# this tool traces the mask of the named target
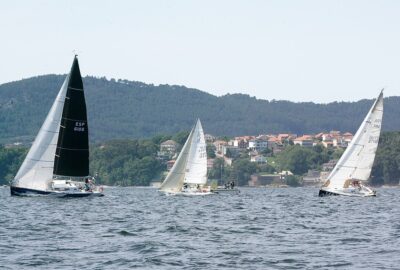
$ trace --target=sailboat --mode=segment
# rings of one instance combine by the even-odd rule
[[[376,191],[362,183],[369,179],[374,161],[379,140],[383,115],[383,89],[374,103],[352,140],[332,171],[329,175],[326,181],[319,191],[319,196],[339,195],[364,197],[371,196],[376,196]]]
[[[67,76],[52,106],[27,155],[10,186],[11,191],[11,195],[23,196],[42,195],[53,195],[63,197],[74,197],[103,196],[102,189],[95,186],[92,180],[89,176],[89,153],[88,130],[87,116],[85,99],[82,78],[80,72],[77,56],[75,56],[70,72]]]
[[[170,194],[193,195],[207,195],[212,194],[209,186],[206,186],[207,180],[207,159],[206,146],[204,134],[200,119],[198,119],[195,126],[192,129],[175,163],[160,187],[160,191]]]

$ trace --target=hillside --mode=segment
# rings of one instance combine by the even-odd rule
[[[85,77],[84,81],[88,111],[90,134],[92,142],[114,139],[151,137],[156,134],[172,134],[182,130],[189,130],[197,117],[201,118],[205,131],[215,135],[226,135],[230,136],[239,135],[284,132],[290,132],[299,134],[333,130],[337,130],[354,132],[357,128],[371,105],[373,100],[361,100],[357,102],[335,102],[327,104],[303,103],[297,103],[286,101],[274,101],[261,100],[242,94],[235,94],[218,97],[201,91],[180,86],[146,84],[139,82],[107,80],[103,78]],[[61,75],[46,75],[0,85],[0,142],[15,141],[16,136],[19,140],[32,140],[44,119],[65,77]],[[383,129],[387,131],[400,130],[400,97],[390,97],[385,99],[385,112]]]

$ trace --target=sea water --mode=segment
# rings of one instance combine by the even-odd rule
[[[240,194],[226,194],[192,197],[166,196],[152,188],[105,188],[105,198],[86,198],[10,197],[9,188],[0,188],[0,269],[7,269],[224,269],[400,269],[400,188],[379,189],[377,198],[325,197],[319,199],[317,188],[242,188]]]

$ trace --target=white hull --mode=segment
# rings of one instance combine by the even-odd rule
[[[217,194],[209,189],[198,190],[196,189],[189,189],[187,190],[182,190],[177,192],[159,191],[162,192],[168,196],[204,196]]]
[[[184,192],[170,193],[166,192],[166,195],[171,196],[204,196],[216,194],[217,193],[211,192]]]

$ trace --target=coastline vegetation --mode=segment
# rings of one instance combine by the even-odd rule
[[[171,139],[183,146],[189,132],[185,131],[170,135],[158,135],[148,139],[130,139],[114,140],[91,145],[90,164],[90,172],[96,179],[97,183],[107,185],[136,186],[148,186],[153,181],[161,181],[166,168],[165,162],[157,156],[161,142]],[[295,186],[299,185],[301,176],[311,169],[320,170],[322,164],[332,159],[338,159],[344,150],[330,149],[319,145],[309,148],[288,144],[283,151],[275,155],[270,150],[263,153],[267,156],[268,164],[258,164],[250,161],[247,153],[243,153],[232,162],[232,166],[224,165],[223,159],[215,156],[215,149],[211,144],[207,148],[208,158],[215,158],[213,167],[209,171],[208,179],[217,179],[223,182],[233,180],[240,185],[246,185],[253,173],[273,173],[285,170],[292,171],[295,175],[288,180],[288,184]],[[400,178],[400,132],[382,132],[378,149],[370,180],[372,185],[398,185]],[[6,146],[0,145],[0,185],[6,185],[13,179],[28,151],[28,147],[14,146]]]

